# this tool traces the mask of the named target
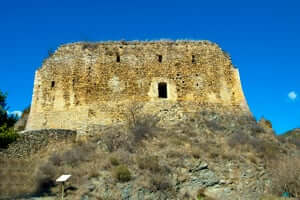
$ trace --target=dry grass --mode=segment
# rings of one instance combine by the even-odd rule
[[[153,174],[155,175],[151,176],[150,183],[150,190],[154,192],[159,191],[163,191],[171,189],[171,184],[169,178],[165,176],[157,175],[159,174]]]
[[[173,195],[172,191],[175,186],[169,175],[175,173],[184,183],[190,176],[176,170],[180,168],[187,168],[198,160],[205,161],[213,168],[214,164],[223,163],[228,161],[238,164],[249,164],[254,168],[262,162],[268,162],[275,161],[274,157],[278,156],[280,148],[270,142],[265,141],[254,136],[238,135],[218,135],[200,124],[198,129],[191,126],[184,127],[178,126],[173,129],[163,131],[156,127],[156,121],[151,118],[142,119],[135,114],[130,126],[117,126],[106,129],[93,139],[81,144],[71,144],[66,148],[58,148],[54,151],[46,150],[40,151],[35,158],[24,160],[0,160],[0,166],[21,166],[17,170],[7,167],[1,170],[0,193],[9,196],[47,192],[56,194],[58,188],[54,182],[55,178],[62,173],[72,173],[72,179],[69,184],[78,189],[69,195],[71,199],[81,198],[87,191],[80,188],[89,183],[90,179],[94,177],[103,178],[108,184],[113,185],[109,189],[114,191],[118,189],[117,182],[126,182],[132,180],[133,185],[138,183],[138,187],[147,188],[154,192],[168,192],[167,195]],[[283,181],[286,175],[286,184],[289,190],[298,184],[297,179],[290,183],[293,177],[300,177],[295,167],[297,162],[293,161],[289,168],[282,163],[272,170],[281,175]],[[219,133],[221,129],[214,122],[210,122],[209,128]],[[211,199],[205,195],[205,191],[200,191],[197,199]],[[193,198],[187,194],[179,197],[175,193],[174,198],[189,199]],[[8,180],[11,176],[21,184],[16,185]],[[110,199],[119,199],[116,192]],[[101,196],[94,196],[100,199],[108,199]],[[240,177],[238,169],[235,176]],[[273,183],[280,185],[274,178]]]
[[[278,144],[276,144],[270,141],[266,141],[266,140],[260,138],[242,134],[235,134],[228,138],[227,143],[232,149],[239,149],[242,153],[249,152],[255,152],[255,153],[258,158],[270,161],[275,160],[282,151],[283,153],[283,149],[278,146]],[[252,154],[252,161],[254,161],[253,156]]]
[[[143,155],[145,156],[141,156],[137,157],[137,163],[139,168],[143,170],[146,169],[154,173],[158,173],[162,171],[162,169],[159,163],[158,157],[147,155]]]
[[[68,150],[68,147],[62,151],[63,148],[57,143],[56,149],[57,151],[52,150],[53,146],[47,150],[42,150],[36,155],[21,159],[16,159],[2,158],[0,161],[0,166],[1,170],[0,173],[1,177],[0,182],[0,193],[2,197],[12,198],[43,194],[48,193],[52,193],[56,185],[55,181],[58,176],[64,173],[72,173],[72,182],[74,185],[82,183],[90,177],[94,177],[99,175],[99,170],[102,166],[100,160],[103,156],[103,154],[95,149],[92,144],[72,144]]]
[[[205,194],[205,188],[200,188],[197,193],[197,200],[215,200],[215,199],[210,197]]]
[[[299,155],[294,155],[293,157],[291,156],[285,157],[273,163],[273,168],[271,169],[272,173],[272,187],[274,194],[276,194],[280,195],[285,192],[287,192],[293,196],[299,198],[300,196],[300,159]]]
[[[4,159],[1,159],[0,164],[1,171],[0,172],[0,193],[2,197],[17,197],[25,194],[29,194],[35,191],[36,190],[35,181],[36,183],[36,179],[34,176],[30,176],[34,173],[34,169],[37,164],[37,163],[31,160],[22,160],[12,159],[8,160]]]
[[[272,195],[265,195],[261,197],[260,200],[286,200],[290,198],[279,197]]]

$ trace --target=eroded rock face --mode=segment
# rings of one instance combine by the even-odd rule
[[[84,125],[95,124],[101,124],[105,125],[125,121],[128,108],[134,104],[142,104],[143,113],[165,113],[164,117],[168,119],[168,113],[174,113],[172,117],[179,120],[182,114],[198,111],[205,108],[218,106],[223,111],[229,111],[235,114],[250,114],[241,86],[238,70],[232,64],[230,57],[219,48],[216,44],[205,41],[183,42],[169,42],[117,42],[91,43],[74,43],[61,46],[51,57],[44,62],[42,67],[36,71],[32,103],[32,107],[27,126],[27,130],[32,130],[46,128],[69,129],[76,129]]]

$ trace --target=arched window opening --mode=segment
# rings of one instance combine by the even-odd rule
[[[167,98],[167,84],[163,82],[161,83],[159,83],[158,86],[158,97],[161,98]]]

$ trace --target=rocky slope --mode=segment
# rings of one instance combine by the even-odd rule
[[[300,128],[295,128],[297,129],[294,129],[283,134],[278,136],[279,140],[281,140],[283,142],[293,144],[296,146],[300,149]]]
[[[299,152],[285,143],[278,141],[272,131],[267,131],[262,123],[258,124],[253,118],[221,115],[208,111],[199,114],[175,125],[161,127],[158,120],[151,116],[139,116],[134,124],[120,125],[105,127],[94,127],[89,130],[89,136],[80,141],[67,140],[52,142],[42,145],[33,144],[28,146],[36,150],[25,154],[21,159],[8,158],[0,160],[0,167],[10,166],[14,163],[15,169],[3,169],[10,174],[22,174],[22,180],[12,180],[4,175],[0,186],[0,193],[2,198],[37,199],[56,199],[59,194],[59,186],[53,182],[60,174],[71,173],[72,177],[66,187],[66,199],[94,200],[105,199],[139,200],[196,199],[241,199],[245,200],[259,199],[268,194],[277,194],[272,185],[275,163],[279,166],[278,161],[287,155],[299,156]],[[6,155],[14,155],[17,143],[2,153]],[[18,181],[22,188],[10,187],[4,187],[3,185],[14,185]],[[31,187],[25,187],[31,183]]]

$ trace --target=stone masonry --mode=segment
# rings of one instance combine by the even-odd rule
[[[41,68],[36,71],[31,109],[26,129],[30,130],[45,129],[77,129],[81,127],[95,124],[106,125],[125,121],[130,107],[136,104],[142,105],[141,110],[145,113],[158,115],[167,120],[179,120],[187,113],[197,112],[204,108],[211,108],[221,112],[230,112],[234,114],[251,115],[242,90],[238,69],[234,68],[230,58],[219,46],[208,41],[170,41],[130,42],[119,41],[115,42],[88,43],[82,42],[63,45],[57,49],[55,53],[45,60]]]

